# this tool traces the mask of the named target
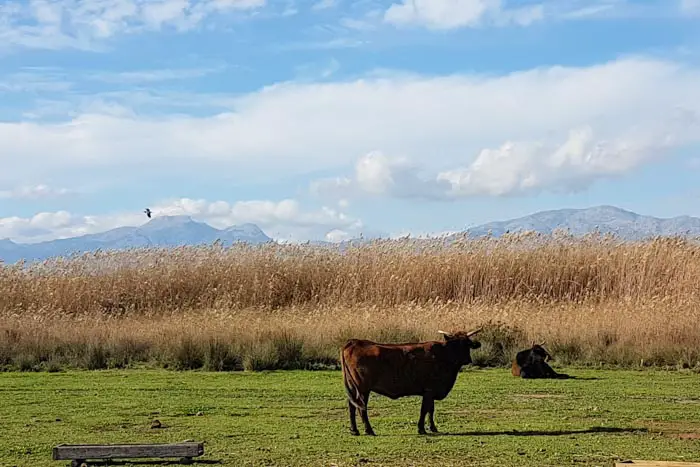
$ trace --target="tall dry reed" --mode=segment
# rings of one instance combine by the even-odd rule
[[[546,338],[562,361],[569,363],[647,364],[693,366],[699,365],[700,245],[682,238],[663,238],[627,244],[613,237],[519,234],[498,239],[414,240],[377,241],[343,250],[306,245],[211,246],[105,252],[52,260],[36,265],[19,264],[0,268],[0,366],[23,369],[77,367],[99,368],[147,363],[177,368],[235,369],[306,368],[335,363],[339,344],[350,336],[390,341],[434,338],[437,327],[473,327],[486,324],[484,349],[476,357],[485,364],[506,364],[516,347],[525,345],[529,339]]]

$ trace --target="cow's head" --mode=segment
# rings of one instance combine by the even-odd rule
[[[551,355],[548,352],[544,347],[545,342],[544,341],[538,344],[533,342],[531,350],[533,354],[541,359],[546,362],[552,359]]]
[[[473,331],[467,332],[462,331],[453,333],[448,333],[444,331],[437,331],[442,334],[447,346],[446,346],[452,360],[461,365],[467,365],[472,363],[471,352],[472,349],[477,349],[481,347],[481,343],[470,338],[482,330],[478,329]]]

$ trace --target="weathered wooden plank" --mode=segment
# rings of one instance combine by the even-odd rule
[[[204,455],[204,448],[203,443],[191,443],[153,444],[131,444],[109,445],[60,445],[53,448],[53,460],[90,459],[144,458],[163,458],[172,457],[185,458],[198,457]]]
[[[682,467],[700,467],[700,463],[694,462],[663,461],[641,460],[634,460],[630,462],[619,462],[615,464],[615,467]]]

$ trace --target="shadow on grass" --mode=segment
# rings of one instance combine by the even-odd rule
[[[554,378],[517,378],[526,381],[544,381],[565,380],[589,381],[597,381],[603,379],[599,377],[584,377],[568,375],[564,377]]]
[[[584,434],[607,433],[644,433],[649,431],[645,428],[626,428],[604,427],[593,427],[588,429],[574,430],[555,430],[549,431],[535,430],[517,431],[519,430],[499,431],[478,431],[459,433],[436,433],[435,436],[560,436]]]

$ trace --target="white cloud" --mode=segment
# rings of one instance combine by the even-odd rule
[[[573,129],[563,143],[540,142],[534,143],[522,142],[518,143],[508,142],[496,149],[484,149],[468,167],[453,169],[438,174],[437,179],[448,181],[452,188],[446,195],[453,197],[484,195],[496,196],[521,194],[544,189],[559,191],[577,191],[596,179],[623,174],[653,159],[662,157],[667,154],[665,150],[683,142],[700,141],[696,134],[700,128],[697,121],[686,120],[642,131],[635,131],[611,140],[597,139],[589,127]]]
[[[79,227],[79,223],[78,219],[67,211],[59,211],[55,212],[45,212],[39,213],[29,218],[14,217],[0,218],[0,238],[9,238],[13,240],[30,240],[34,238],[41,240],[47,238],[62,238],[64,232],[71,231]]]
[[[153,217],[181,215],[191,216],[194,220],[207,223],[218,228],[226,228],[235,224],[252,223],[256,224],[269,236],[286,240],[301,241],[311,238],[321,239],[335,231],[358,232],[362,227],[362,222],[343,212],[327,207],[316,210],[303,209],[298,201],[290,199],[279,201],[242,201],[231,203],[224,201],[209,202],[202,199],[183,198],[159,203],[151,207]],[[141,226],[150,220],[141,212],[124,212],[112,214],[79,216],[65,211],[57,212],[43,212],[27,218],[15,217],[0,218],[0,238],[9,238],[16,241],[29,243],[100,232],[123,226]]]
[[[0,199],[30,199],[30,200],[46,198],[55,198],[71,194],[74,192],[65,188],[53,188],[43,184],[38,185],[24,186],[8,190],[0,190]]]
[[[539,4],[516,8],[504,8],[501,0],[403,0],[402,3],[393,3],[385,12],[383,21],[396,25],[408,25],[423,26],[430,29],[451,29],[463,27],[475,27],[489,21],[499,25],[506,25],[512,23],[523,26],[542,20],[544,16],[543,6]]]
[[[13,168],[13,174],[0,170],[0,183],[26,176],[38,177],[89,168],[103,171],[107,177],[115,167],[125,171],[147,163],[165,173],[170,166],[196,168],[204,163],[217,164],[218,170],[233,170],[240,178],[263,171],[267,177],[288,176],[319,170],[332,170],[355,163],[358,156],[379,149],[385,155],[413,162],[427,172],[436,173],[464,166],[484,148],[497,148],[507,141],[561,144],[572,130],[589,127],[598,141],[638,138],[665,130],[662,121],[683,108],[690,115],[700,114],[700,69],[689,65],[651,59],[629,58],[589,67],[545,67],[499,76],[463,75],[440,76],[392,75],[322,83],[282,83],[242,96],[228,96],[229,111],[199,118],[185,115],[150,116],[129,112],[125,102],[113,113],[106,104],[61,122],[0,122],[0,165]],[[392,177],[416,178],[415,169],[392,166]],[[367,167],[365,184],[373,184],[382,173],[374,173]],[[212,96],[203,95],[201,99],[210,103]],[[196,95],[190,95],[189,103],[196,103]],[[225,102],[226,96],[215,96]]]
[[[353,236],[349,233],[345,231],[338,229],[334,229],[326,234],[325,240],[333,243],[337,243],[351,239]]]
[[[353,177],[334,177],[311,182],[311,192],[317,196],[339,198],[363,195],[377,195],[404,198],[419,198],[441,200],[484,195],[489,196],[522,195],[542,190],[563,191],[578,191],[599,178],[621,175],[645,163],[665,156],[668,149],[687,143],[700,143],[700,122],[697,115],[680,112],[665,119],[661,117],[654,125],[637,128],[608,140],[597,137],[590,127],[575,128],[561,141],[508,141],[498,147],[481,150],[475,159],[465,154],[468,164],[426,175],[421,173],[418,167],[401,158],[392,159],[376,150],[358,159]]]
[[[186,31],[196,26],[209,16],[227,11],[255,9],[264,6],[266,0],[96,0],[92,1],[78,0],[10,0],[0,5],[0,47],[21,46],[30,48],[57,49],[67,48],[94,49],[99,41],[119,34],[161,30],[166,27],[172,27],[179,31]]]
[[[380,151],[373,151],[358,159],[355,168],[354,178],[340,177],[327,179],[312,183],[312,192],[319,194],[332,194],[344,199],[345,196],[352,196],[360,192],[376,195],[382,195],[407,198],[415,197],[432,198],[441,198],[449,187],[448,183],[433,178],[432,180],[422,175],[419,167],[404,158],[390,158]]]

